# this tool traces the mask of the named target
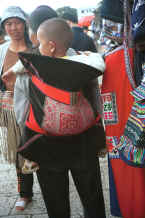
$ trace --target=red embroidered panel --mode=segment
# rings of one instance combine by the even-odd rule
[[[48,133],[56,135],[69,135],[78,134],[84,131],[90,127],[95,123],[95,118],[93,110],[91,106],[87,100],[81,94],[78,98],[77,104],[70,106],[72,105],[67,105],[60,102],[58,102],[48,97],[45,98],[44,113],[45,113],[44,118],[42,124],[42,128],[46,130]]]

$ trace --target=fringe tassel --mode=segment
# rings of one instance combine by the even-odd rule
[[[7,162],[11,164],[15,164],[16,162],[16,154],[18,145],[20,141],[21,132],[19,126],[17,125],[14,111],[13,106],[13,99],[12,94],[11,96],[9,92],[5,92],[5,94],[0,94],[0,148],[2,156],[2,160]]]

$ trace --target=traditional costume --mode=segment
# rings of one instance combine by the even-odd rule
[[[16,77],[14,74],[12,78],[11,76],[5,83],[1,80],[0,85],[0,127],[0,132],[1,146],[0,150],[2,151],[2,156],[8,163],[12,163],[16,165],[18,184],[18,190],[20,197],[17,202],[15,206],[23,210],[24,210],[26,205],[30,202],[33,194],[32,187],[33,183],[33,179],[32,175],[25,176],[25,179],[21,171],[22,170],[17,168],[17,163],[18,161],[16,157],[17,152],[17,148],[20,141],[20,137],[21,133],[20,128],[17,123],[14,111],[13,98],[13,94]],[[13,67],[18,60],[19,59],[18,54],[16,49],[16,51],[12,49],[13,45],[17,49],[22,46],[25,50],[27,52],[31,50],[31,44],[28,38],[26,24],[26,16],[24,12],[20,7],[15,6],[11,6],[6,9],[2,15],[1,24],[2,28],[5,28],[5,21],[12,18],[19,19],[22,24],[21,29],[23,36],[18,44],[13,41],[13,36],[11,39],[11,33],[9,41],[0,46],[0,74],[1,76],[6,72],[12,67]],[[14,31],[18,32],[16,29]],[[24,200],[20,198],[25,198]],[[25,45],[24,43],[25,40]]]
[[[111,215],[118,216],[128,218],[136,218],[138,217],[143,218],[145,215],[144,203],[145,199],[144,192],[143,192],[145,185],[145,169],[140,168],[136,168],[128,165],[127,161],[122,160],[122,156],[120,156],[116,148],[120,142],[120,138],[124,134],[124,130],[133,106],[134,102],[134,97],[130,94],[136,87],[137,81],[138,83],[141,78],[142,71],[139,76],[132,72],[134,62],[135,60],[132,48],[128,50],[126,40],[123,46],[107,54],[105,58],[106,62],[106,72],[105,70],[102,86],[102,95],[104,107],[104,115],[106,132],[107,142],[109,153],[109,158],[108,162],[109,168],[110,199],[111,207]],[[135,1],[140,8],[144,1]],[[125,7],[127,6],[125,3]]]
[[[15,89],[15,94],[21,95],[21,99],[25,99],[29,102],[27,115],[25,116],[23,133],[18,153],[29,159],[38,163],[41,168],[36,172],[40,184],[46,207],[48,211],[48,215],[54,217],[70,217],[69,192],[68,171],[70,170],[84,207],[86,214],[93,218],[105,218],[104,202],[101,184],[101,180],[98,157],[96,156],[98,149],[106,147],[104,129],[100,118],[97,123],[81,133],[73,135],[69,134],[64,136],[56,136],[53,134],[49,134],[49,131],[46,132],[41,124],[44,116],[43,109],[46,94],[42,94],[38,88],[34,86],[33,76],[38,79],[37,82],[41,82],[41,87],[39,87],[43,93],[45,85],[50,85],[56,88],[59,92],[47,93],[47,95],[52,94],[51,99],[55,94],[58,97],[57,102],[63,101],[62,94],[76,92],[80,92],[80,87],[83,92],[84,96],[92,107],[95,115],[97,114],[96,105],[96,86],[92,84],[88,85],[88,74],[90,79],[97,77],[98,73],[100,74],[97,69],[74,61],[54,58],[35,56],[31,55],[31,60],[24,55],[24,59],[25,67],[32,73],[31,77],[24,75],[17,78]],[[48,114],[52,112],[56,113],[57,104],[50,105]],[[69,122],[65,119],[61,128],[68,124],[68,128],[75,124],[69,120]],[[50,117],[50,121],[58,122],[57,118]],[[36,59],[39,58],[39,61],[30,62]],[[60,113],[65,115],[65,109]],[[37,66],[42,65],[38,70]],[[34,113],[30,110],[34,108]],[[43,62],[44,58],[47,64]],[[69,105],[70,102],[64,102]],[[55,201],[55,210],[53,210],[54,206]],[[71,113],[69,118],[72,118]],[[39,108],[37,103],[39,103]],[[70,105],[72,107],[75,105]]]
[[[11,91],[6,90],[6,88],[2,81],[1,80],[1,85],[0,90],[1,88],[0,95],[0,127],[1,127],[0,131],[1,145],[1,149],[2,155],[4,159],[5,160],[10,163],[15,163],[16,161],[16,152],[17,148],[20,138],[20,130],[16,122],[15,116],[13,108],[13,92]],[[7,42],[0,46],[0,74],[2,74],[4,62],[6,55],[8,51],[8,48],[10,44],[11,43]],[[7,65],[10,60],[7,59]]]

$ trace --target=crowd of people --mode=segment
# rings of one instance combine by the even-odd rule
[[[99,42],[100,52],[97,51],[96,44],[78,25],[78,19],[76,15],[65,13],[60,18],[54,9],[46,5],[40,5],[28,15],[19,7],[12,5],[5,9],[1,17],[0,44],[0,118],[1,154],[6,161],[16,166],[18,190],[20,196],[15,205],[16,211],[23,211],[33,199],[33,173],[36,173],[49,218],[70,218],[69,187],[69,173],[70,171],[83,206],[85,218],[106,218],[99,161],[99,157],[108,154],[108,161],[111,215],[126,218],[145,218],[144,199],[143,189],[145,181],[144,167],[145,163],[144,141],[144,120],[145,116],[144,105],[145,96],[144,69],[145,6],[145,2],[140,0],[123,0],[103,0],[100,13],[101,19],[101,30]],[[98,78],[101,74],[103,78],[101,88],[98,83]]]

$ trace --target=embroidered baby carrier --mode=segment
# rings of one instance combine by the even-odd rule
[[[96,78],[100,73],[94,68],[87,65],[72,61],[36,55],[28,54],[20,54],[20,57],[25,67],[32,73],[31,78],[29,83],[30,103],[30,111],[28,117],[26,121],[26,126],[32,130],[43,134],[54,135],[58,136],[73,135],[81,133],[89,128],[95,124],[96,120],[94,111],[87,99],[84,96],[81,91],[81,88],[87,84],[89,80]]]

